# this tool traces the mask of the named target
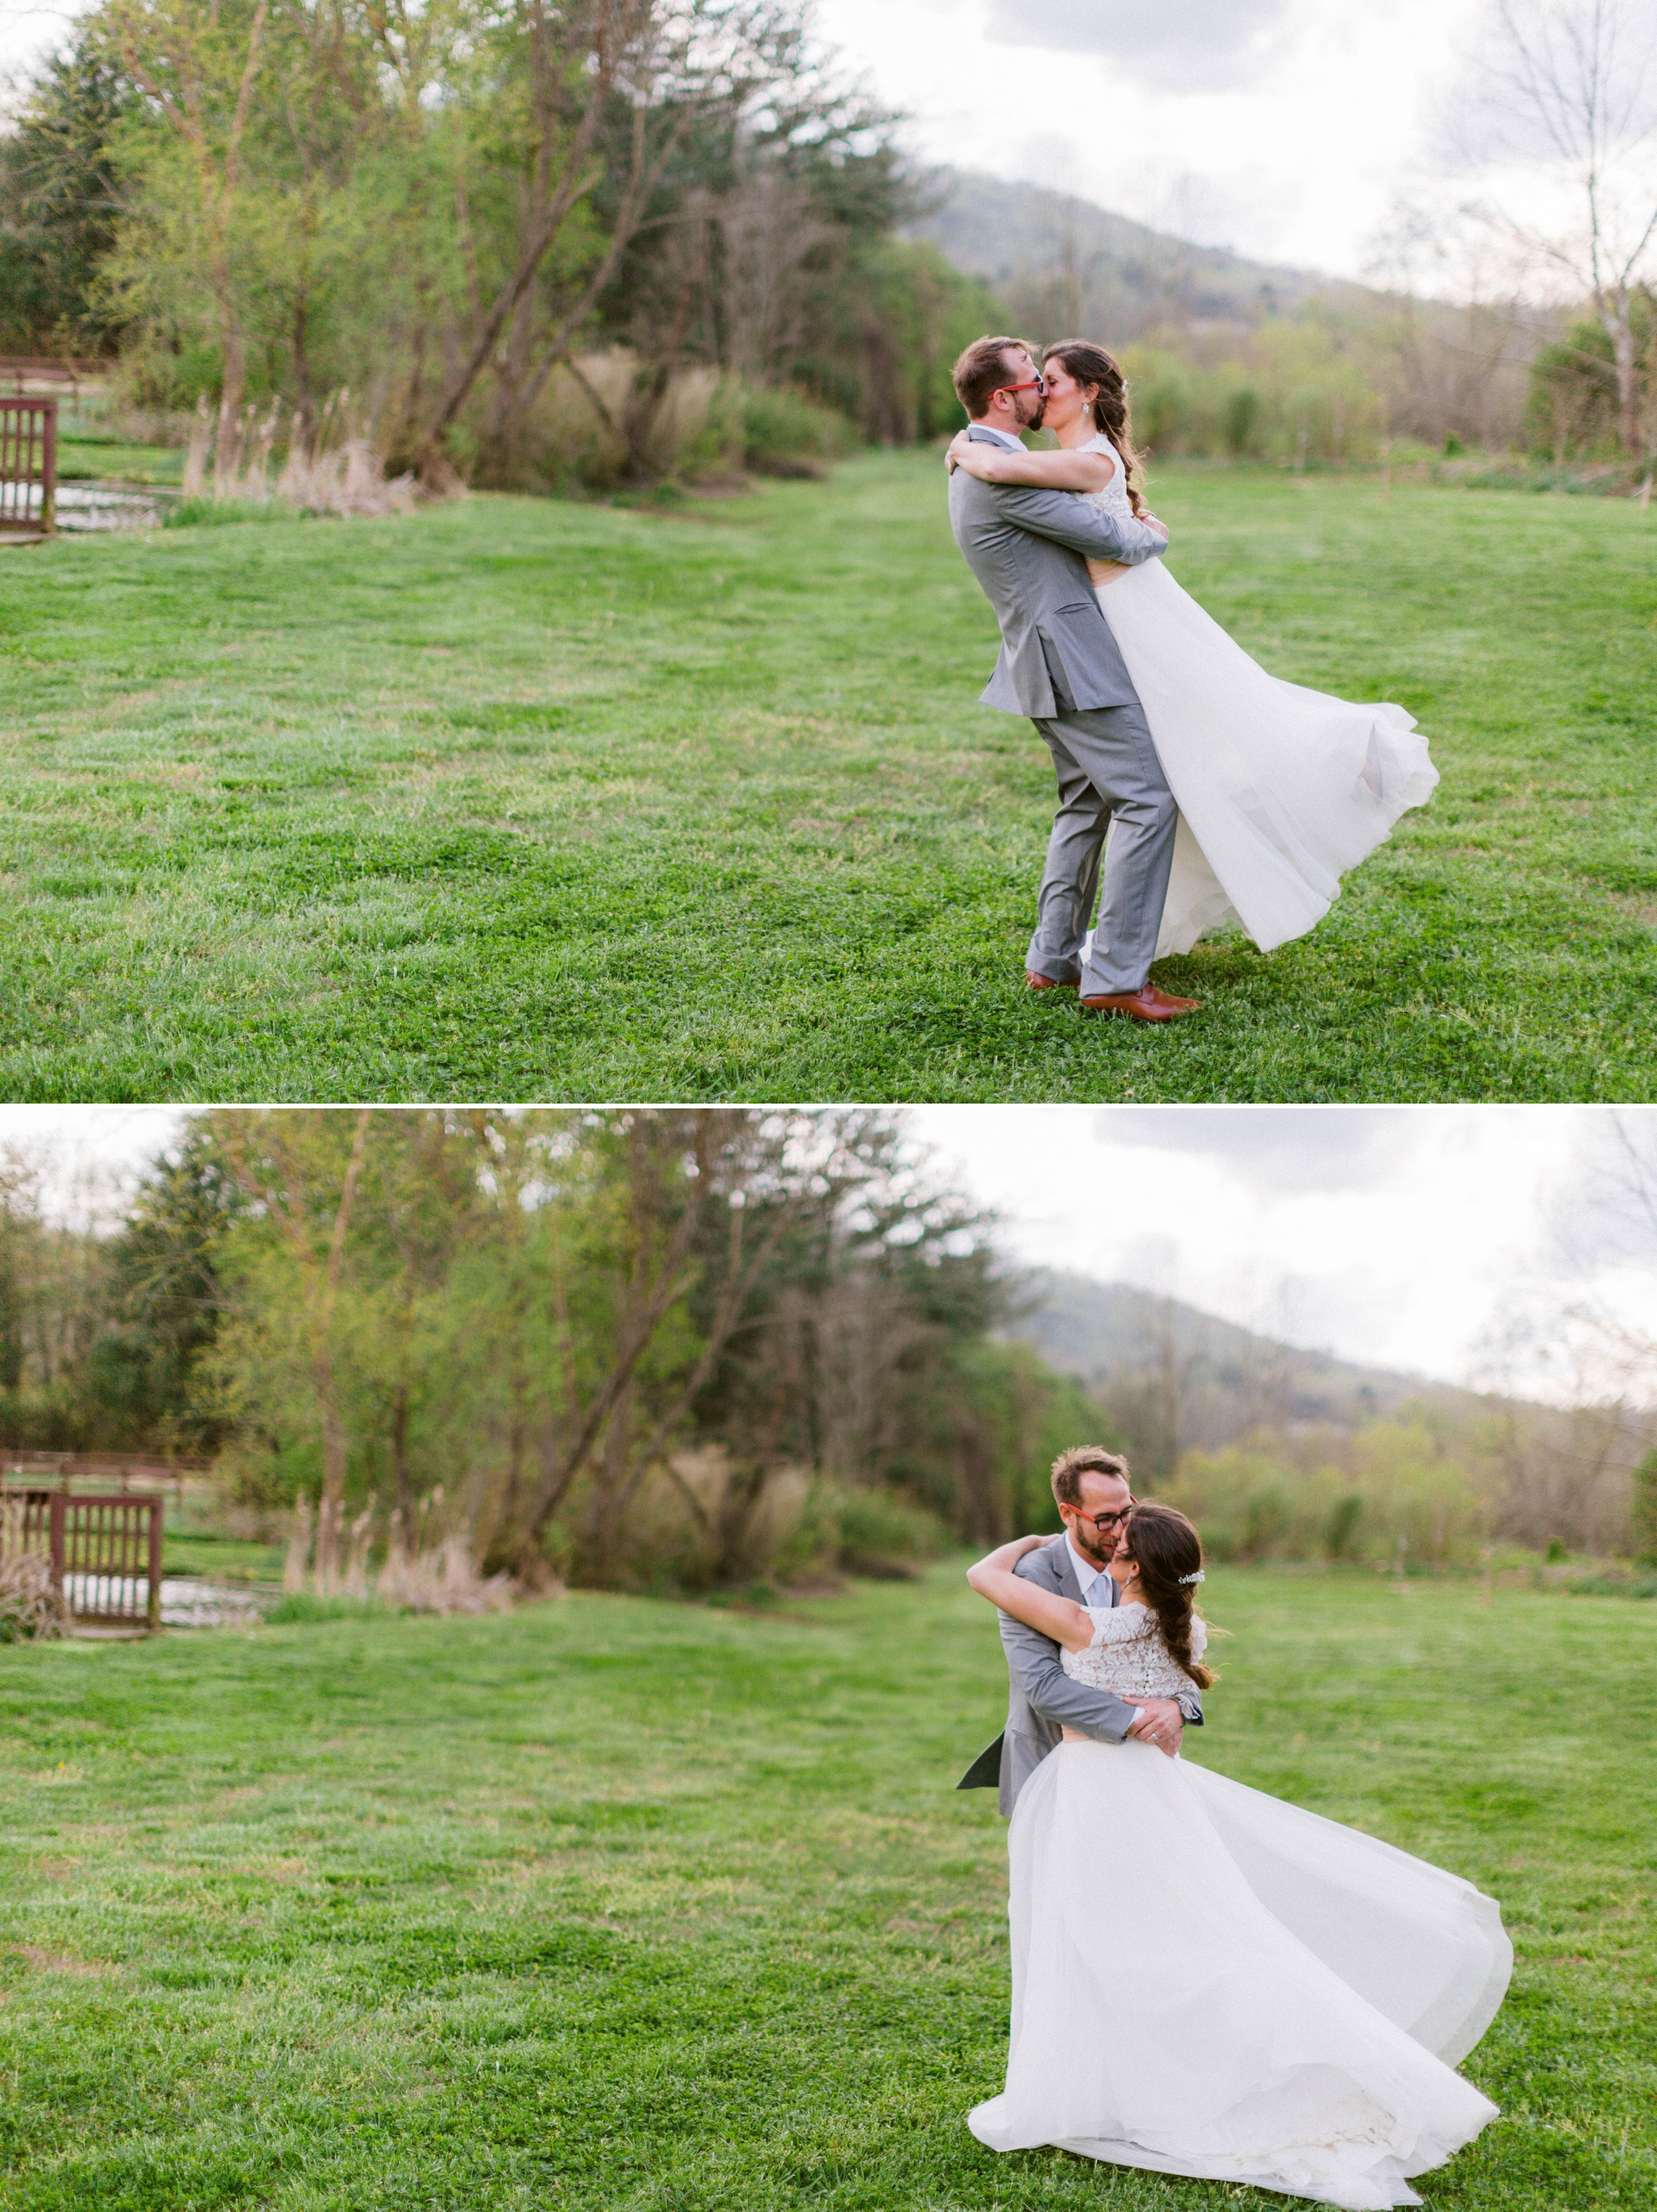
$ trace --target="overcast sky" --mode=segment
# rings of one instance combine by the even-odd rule
[[[888,101],[909,113],[913,143],[929,158],[1062,187],[1156,226],[1272,260],[1357,276],[1459,81],[1457,58],[1488,0],[1371,0],[1361,8],[1331,0],[816,0],[819,32]],[[0,0],[0,67],[10,67],[59,36],[76,9],[56,0]]]
[[[1520,1107],[1091,1107],[914,1109],[913,1127],[1003,1215],[1008,1250],[1026,1261],[1162,1291],[1279,1339],[1457,1382],[1486,1376],[1487,1341],[1499,1315],[1519,1300],[1549,1310],[1563,1293],[1555,1243],[1559,1219],[1610,1129],[1604,1109]],[[1598,1288],[1650,1323],[1657,1287],[1649,1275],[1608,1261],[1596,1267]],[[1624,1120],[1657,1133],[1657,1114],[1638,1109]]]
[[[944,1107],[911,1109],[913,1135],[982,1203],[1002,1215],[1001,1240],[1010,1258],[1163,1291],[1268,1334],[1359,1360],[1456,1381],[1489,1379],[1485,1348],[1495,1321],[1516,1296],[1551,1308],[1562,1291],[1556,1237],[1562,1215],[1586,1220],[1584,1175],[1613,1127],[1607,1109],[1563,1107]],[[130,1185],[184,1124],[177,1109],[112,1107],[0,1107],[0,1145],[21,1145],[50,1159],[59,1211],[77,1213],[87,1176],[112,1196]],[[1593,1259],[1599,1287],[1623,1309],[1657,1325],[1657,1271]],[[1647,1133],[1657,1160],[1657,1109],[1633,1109],[1622,1121]]]
[[[1060,187],[1159,227],[1259,258],[1357,276],[1457,77],[1457,56],[1485,0],[1371,0],[1361,8],[1330,0],[819,0],[818,20],[825,34],[867,70],[882,94],[914,116],[914,137],[932,158]]]

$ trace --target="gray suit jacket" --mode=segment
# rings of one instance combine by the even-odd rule
[[[1023,1784],[1060,1741],[1064,1725],[1098,1740],[1120,1743],[1136,1718],[1138,1708],[1106,1691],[1081,1683],[1064,1673],[1060,1646],[1032,1628],[1002,1613],[998,1617],[1010,1675],[1010,1709],[1003,1735],[976,1759],[956,1788],[998,1787],[999,1812],[1010,1818]],[[1017,1564],[1016,1574],[1078,1604],[1084,1602],[1068,1546],[1061,1535],[1041,1550],[1032,1550]],[[1202,1723],[1201,1698],[1194,1686],[1177,1699],[1189,1725]],[[1111,1604],[1116,1604],[1119,1592],[1111,1583]]]
[[[985,483],[957,468],[950,477],[950,513],[955,539],[995,611],[1003,637],[1000,655],[981,701],[1000,709],[1034,717],[1137,702],[1137,695],[1083,564],[1088,557],[1135,565],[1163,551],[1165,540],[1145,524],[1114,518],[1075,494]],[[1001,442],[976,425],[968,426],[973,441]]]

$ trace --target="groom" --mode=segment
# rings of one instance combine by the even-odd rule
[[[957,1789],[998,1786],[998,1810],[1010,1818],[1021,1788],[1070,1727],[1095,1740],[1119,1742],[1127,1736],[1154,1743],[1170,1756],[1178,1753],[1184,1723],[1202,1724],[1201,1702],[1195,1687],[1177,1699],[1154,1698],[1130,1703],[1069,1677],[1063,1669],[1059,1647],[1037,1631],[1001,1613],[998,1617],[1010,1674],[1010,1706],[1005,1734],[974,1761]],[[1064,1525],[1064,1536],[1021,1559],[1013,1571],[1049,1591],[1098,1610],[1116,1605],[1119,1590],[1108,1569],[1132,1504],[1126,1461],[1097,1446],[1067,1449],[1053,1464],[1051,1484]]]
[[[1133,565],[1162,553],[1168,541],[1162,526],[1111,517],[1074,494],[984,482],[957,467],[950,477],[950,520],[958,545],[994,608],[1002,631],[1001,653],[982,702],[1033,719],[1053,758],[1060,795],[1039,896],[1037,927],[1026,956],[1026,985],[1034,990],[1078,984],[1083,1007],[1146,1022],[1164,1022],[1193,1011],[1195,1003],[1168,995],[1149,981],[1171,868],[1177,815],[1139,700],[1085,569],[1087,557]],[[1019,432],[1041,425],[1047,387],[1026,348],[1009,337],[988,337],[969,344],[953,368],[954,388],[969,418],[968,436],[1021,451]],[[1096,894],[1107,833],[1114,825],[1102,904],[1084,974],[1080,958]]]

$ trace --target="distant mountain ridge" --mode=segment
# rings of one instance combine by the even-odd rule
[[[1126,1439],[1131,1455],[1158,1476],[1167,1474],[1185,1449],[1218,1449],[1258,1427],[1360,1426],[1419,1401],[1464,1416],[1494,1412],[1502,1401],[1409,1373],[1347,1361],[1326,1352],[1292,1346],[1188,1305],[1120,1283],[1105,1283],[1071,1272],[1049,1272],[1034,1279],[1024,1310],[1005,1326],[1005,1334],[1029,1345],[1052,1366],[1086,1383]]]
[[[1027,335],[1040,340],[1083,333],[1124,343],[1158,324],[1247,326],[1292,311],[1314,295],[1349,307],[1378,307],[1383,295],[1349,280],[1251,259],[1225,248],[1196,245],[1122,216],[1077,196],[967,169],[943,172],[936,205],[910,226],[910,235],[932,242],[956,267],[986,282]]]

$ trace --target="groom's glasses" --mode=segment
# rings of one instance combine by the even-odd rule
[[[1132,1507],[1114,1512],[1094,1516],[1086,1515],[1075,1509],[1077,1519],[1090,1523],[1101,1535],[1126,1522],[1129,1518]]]
[[[1046,380],[1038,374],[1034,380],[1023,383],[1008,385],[995,389],[1010,392],[1017,392],[1030,389],[1034,389],[1045,393],[1047,387]]]

